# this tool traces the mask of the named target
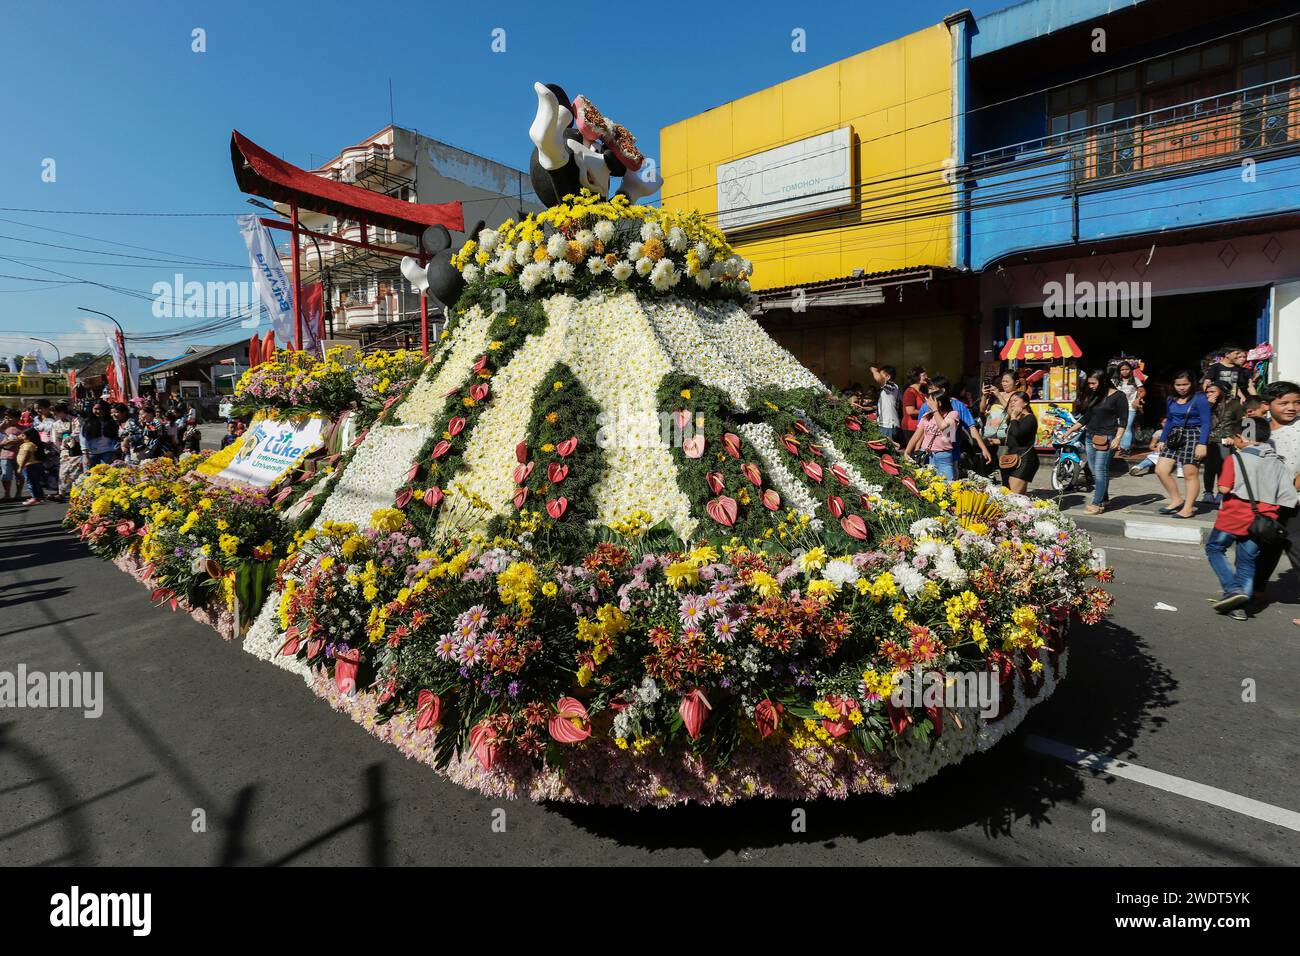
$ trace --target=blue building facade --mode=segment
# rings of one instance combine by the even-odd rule
[[[1300,10],[1295,3],[1185,0],[1029,0],[983,17],[969,18],[961,52],[966,76],[953,112],[960,129],[961,265],[981,275],[981,361],[986,364],[1006,338],[1029,331],[1053,330],[1073,335],[1085,353],[1084,365],[1099,366],[1122,354],[1140,357],[1157,376],[1188,366],[1226,344],[1273,346],[1269,378],[1300,376]],[[1124,306],[1099,316],[1096,309],[1061,310],[1050,294],[1068,282],[1070,288],[1101,287]]]

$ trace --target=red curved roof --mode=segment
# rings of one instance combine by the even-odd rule
[[[236,130],[231,136],[231,157],[236,181],[242,191],[278,202],[297,204],[300,208],[329,215],[337,219],[348,219],[419,236],[428,226],[442,224],[452,231],[464,231],[463,213],[460,201],[438,204],[409,203],[356,185],[337,182],[309,172],[281,159],[254,143]]]

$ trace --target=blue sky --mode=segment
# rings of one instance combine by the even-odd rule
[[[516,2],[369,4],[353,2],[76,2],[9,4],[0,16],[0,115],[6,148],[0,151],[0,206],[75,213],[0,211],[0,356],[29,349],[31,334],[56,341],[64,352],[103,349],[102,322],[76,310],[79,305],[114,314],[130,332],[156,332],[197,321],[154,318],[149,301],[74,280],[87,280],[145,292],[180,269],[187,279],[248,279],[246,257],[232,216],[248,210],[231,174],[227,140],[233,127],[300,166],[312,166],[388,124],[391,77],[396,123],[517,167],[527,168],[533,80],[557,81],[572,93],[585,92],[637,135],[648,156],[657,156],[660,126],[937,22],[961,5],[950,0],[850,3],[817,2],[550,4]],[[222,214],[215,217],[81,215],[81,211]],[[208,270],[172,263],[184,257],[239,266]],[[790,35],[797,26],[807,32],[807,53],[792,53]],[[181,352],[184,341],[142,348],[163,357]],[[492,30],[505,29],[506,52],[491,52]],[[193,29],[206,31],[206,53],[191,51]],[[970,4],[976,15],[1007,5],[1005,1]],[[54,160],[55,181],[41,179],[48,159]]]

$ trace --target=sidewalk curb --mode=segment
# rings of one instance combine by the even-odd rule
[[[1142,515],[1106,514],[1096,515],[1076,514],[1066,513],[1080,529],[1094,533],[1120,536],[1127,539],[1203,545],[1212,526],[1202,521],[1175,519],[1164,519]]]

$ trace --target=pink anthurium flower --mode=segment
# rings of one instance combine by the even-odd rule
[[[470,397],[476,402],[482,402],[488,396],[490,389],[490,384],[487,382],[480,382],[470,388]]]
[[[447,431],[450,435],[454,437],[462,432],[468,420],[463,416],[455,416],[448,422]]]
[[[418,693],[415,728],[417,732],[432,728],[436,730],[439,726],[442,702],[439,696],[427,689],[423,689]]]
[[[470,732],[470,744],[471,752],[485,771],[491,771],[499,755],[500,747],[495,730],[484,721],[479,723]]]
[[[526,463],[517,465],[514,471],[514,480],[517,485],[523,484],[532,473],[535,466],[535,462],[528,462]]]
[[[439,487],[435,486],[425,490],[423,497],[424,504],[431,509],[435,508],[441,503],[444,498],[444,493]]]
[[[309,659],[317,657],[320,653],[325,643],[324,638],[314,638],[307,641],[307,655]]]
[[[336,655],[334,677],[335,685],[339,692],[348,696],[354,695],[357,689],[356,682],[360,657],[359,649],[354,648]]]
[[[588,738],[591,734],[588,711],[582,703],[573,697],[562,697],[557,704],[557,713],[550,718],[548,729],[552,738],[563,744],[577,743]]]
[[[915,495],[920,495],[919,489],[914,479],[910,476],[902,476],[899,481]]]
[[[566,458],[573,454],[579,443],[578,437],[574,436],[561,442],[556,445],[556,453],[562,458]]]
[[[519,463],[524,463],[528,461],[528,447],[526,441],[520,441],[516,447],[516,458]]]
[[[882,452],[886,450],[888,446],[887,441],[880,439],[875,439],[867,441],[868,447],[877,452]]]
[[[756,487],[761,487],[762,481],[762,474],[759,468],[753,463],[747,462],[741,465],[742,474]]]
[[[783,705],[766,698],[756,706],[754,716],[757,728],[762,738],[768,737],[778,726],[783,709]]]
[[[741,456],[741,440],[739,436],[733,433],[728,432],[723,435],[722,440],[723,446],[725,451],[734,458],[739,459]]]
[[[291,626],[285,633],[285,641],[280,650],[281,656],[295,656],[301,644],[301,639],[297,626]]]
[[[412,482],[416,480],[420,469],[420,464],[416,463],[411,466],[406,475],[406,482]]]
[[[525,486],[520,486],[515,492],[512,497],[513,504],[516,510],[521,510],[529,494],[529,489]]]
[[[704,434],[700,433],[688,438],[684,439],[682,443],[682,450],[686,457],[693,459],[698,459],[703,456],[706,442]]]
[[[827,501],[828,508],[833,516],[838,519],[844,515],[845,509],[844,501],[841,497],[834,495],[829,495]]]
[[[274,500],[275,504],[281,504],[292,495],[292,489],[289,487],[285,487],[277,494]]]
[[[810,443],[808,447],[812,454],[818,457],[825,457],[825,453],[823,448],[821,445],[814,443]]]
[[[441,440],[434,446],[431,457],[435,460],[442,458],[451,450],[451,445],[449,441],[445,440]]]
[[[395,507],[399,509],[405,509],[410,502],[413,496],[413,489],[408,487],[400,490],[395,498]]]
[[[708,472],[705,476],[706,483],[713,494],[722,494],[725,490],[725,485],[722,474],[718,472]]]
[[[775,511],[779,509],[781,504],[781,500],[779,494],[773,489],[768,489],[763,492],[761,497],[762,503],[768,510]]]
[[[846,469],[840,464],[832,465],[831,472],[842,485],[850,485],[850,479]]]
[[[569,472],[569,465],[553,462],[548,465],[547,476],[550,483],[554,484],[558,484],[564,481]]]
[[[796,419],[793,424],[794,428],[803,434],[810,434],[811,432],[808,425],[800,419]]]
[[[674,418],[679,430],[684,430],[689,424],[691,420],[691,414],[689,410],[683,409],[677,409],[674,413]]]
[[[551,518],[558,521],[564,514],[567,508],[567,497],[560,497],[556,499],[549,499],[546,504],[546,509]]]
[[[864,540],[869,536],[865,522],[860,516],[853,514],[847,514],[840,518],[841,527],[848,536],[858,540]]]
[[[486,369],[488,362],[488,355],[484,354],[477,360],[472,369],[472,372],[477,373]]]
[[[679,712],[688,734],[692,740],[698,739],[701,730],[711,706],[700,688],[694,688],[683,697],[679,705]]]
[[[707,512],[715,521],[726,527],[734,525],[738,512],[737,502],[729,496],[722,495],[709,501],[706,505]]]
[[[802,469],[807,476],[815,482],[820,483],[823,479],[823,470],[820,465],[812,461],[804,461],[802,464]]]
[[[880,462],[882,469],[891,475],[898,475],[900,470],[892,456],[886,454],[881,456]]]

